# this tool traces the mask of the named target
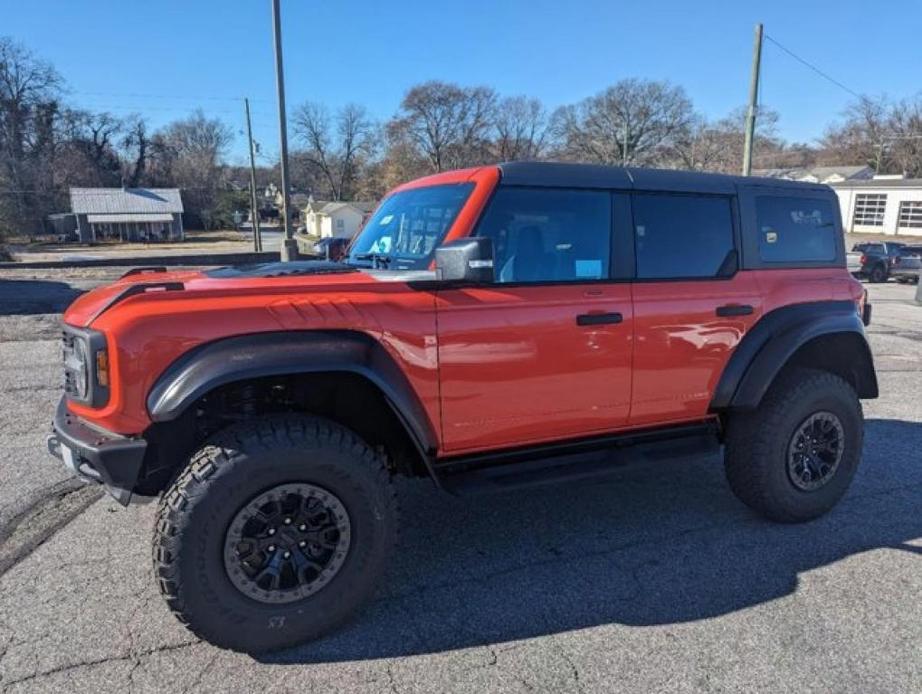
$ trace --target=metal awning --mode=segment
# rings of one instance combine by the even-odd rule
[[[137,223],[154,222],[172,222],[173,218],[171,214],[157,213],[122,213],[118,214],[91,214],[87,215],[88,222],[92,224],[113,223],[129,223],[133,222]]]

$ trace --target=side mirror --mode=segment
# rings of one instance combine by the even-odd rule
[[[472,237],[455,240],[437,248],[435,252],[435,266],[438,279],[445,281],[461,282],[481,284],[495,282],[494,265],[494,255],[492,239],[484,237]]]

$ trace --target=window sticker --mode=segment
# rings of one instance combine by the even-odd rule
[[[602,275],[602,261],[597,259],[583,260],[577,259],[575,262],[575,273],[577,278],[590,278],[599,279]]]

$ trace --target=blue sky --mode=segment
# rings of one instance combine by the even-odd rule
[[[284,50],[289,109],[308,98],[337,106],[353,101],[366,105],[376,118],[393,115],[406,88],[427,78],[494,86],[501,94],[536,96],[551,108],[589,96],[624,77],[666,79],[685,88],[698,110],[711,117],[720,117],[746,101],[754,24],[762,20],[768,34],[857,92],[902,97],[922,93],[922,3],[917,0],[837,0],[813,0],[592,2],[587,0],[475,0],[444,2],[411,0],[328,2],[317,0],[282,0]],[[200,107],[225,120],[242,134],[242,104],[234,99],[247,95],[252,99],[256,135],[268,156],[277,151],[270,0],[31,0],[0,0],[0,34],[12,36],[55,65],[70,85],[72,103],[120,114],[143,112],[154,127]],[[762,101],[781,113],[780,134],[791,140],[812,141],[852,98],[769,44],[764,48]],[[239,134],[231,158],[241,162],[245,148]]]

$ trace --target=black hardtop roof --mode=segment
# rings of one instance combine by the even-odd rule
[[[771,178],[736,176],[688,171],[639,168],[626,168],[600,165],[553,162],[523,162],[499,163],[502,176],[502,183],[508,185],[615,189],[724,194],[735,194],[740,187],[767,187],[789,189],[793,191],[823,191],[833,194],[832,189],[826,185]]]

